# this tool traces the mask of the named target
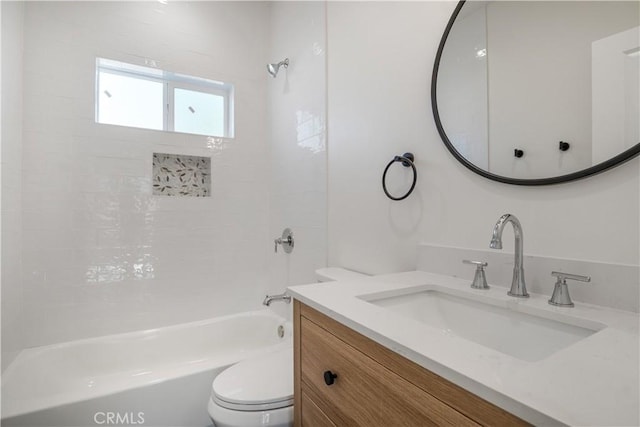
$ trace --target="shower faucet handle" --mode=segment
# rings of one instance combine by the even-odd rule
[[[293,233],[289,228],[285,228],[282,233],[282,236],[274,240],[274,252],[277,253],[278,245],[282,245],[284,250],[287,254],[292,252],[294,246],[294,242]]]

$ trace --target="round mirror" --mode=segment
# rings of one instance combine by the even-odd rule
[[[520,185],[546,185],[578,179],[604,171],[640,154],[640,1],[460,1],[450,19],[439,46],[432,77],[432,102],[435,121],[445,145],[457,159],[474,172],[497,181]]]

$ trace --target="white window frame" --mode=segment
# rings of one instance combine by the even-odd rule
[[[174,109],[174,88],[182,89],[221,96],[224,102],[223,135],[207,135],[214,137],[234,138],[234,127],[233,110],[234,86],[229,83],[216,81],[175,73],[169,71],[147,67],[101,58],[96,58],[96,66],[95,121],[99,124],[99,104],[98,100],[101,92],[100,85],[100,72],[104,72],[122,76],[158,82],[163,84],[163,127],[162,131],[175,132],[174,127],[175,114]]]

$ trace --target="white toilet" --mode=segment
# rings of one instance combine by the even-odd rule
[[[216,427],[257,427],[261,426],[278,427],[289,427],[293,425],[293,347],[287,347],[261,357],[242,361],[230,367],[217,376],[213,382],[211,397],[208,404],[208,412]]]

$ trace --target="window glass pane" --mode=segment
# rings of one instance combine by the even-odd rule
[[[163,83],[145,79],[99,71],[98,116],[97,121],[101,123],[152,129],[163,130],[164,119],[163,114],[164,97],[163,92]]]
[[[225,118],[224,97],[219,95],[188,90],[179,88],[175,88],[174,93],[174,131],[179,132],[213,136],[225,136],[224,129]]]

